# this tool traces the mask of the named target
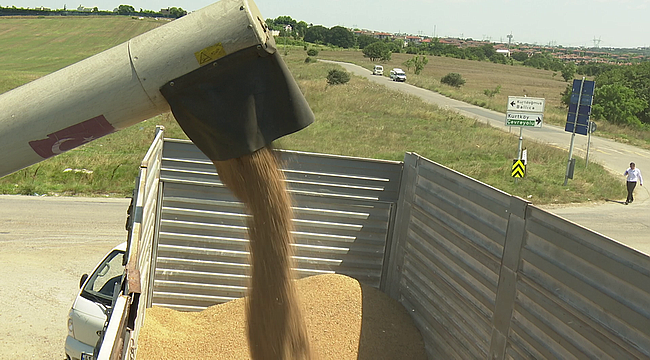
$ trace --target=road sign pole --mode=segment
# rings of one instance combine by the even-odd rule
[[[572,157],[573,153],[574,143],[577,126],[577,124],[582,95],[583,86],[584,86],[585,77],[583,76],[580,88],[577,105],[576,112],[574,120],[573,128],[569,153],[569,158],[568,158],[566,171],[565,173],[564,186],[567,186],[571,164]]]
[[[517,159],[521,160],[522,149],[523,141],[523,127],[520,127],[519,141],[518,148],[518,154]]]
[[[588,139],[586,156],[585,161],[586,161],[585,168],[587,168],[588,167],[589,157],[590,144],[591,132],[591,123],[589,120],[588,125]]]

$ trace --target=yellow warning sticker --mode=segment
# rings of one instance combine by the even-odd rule
[[[221,43],[216,44],[205,48],[200,51],[195,53],[195,57],[201,66],[208,63],[218,59],[227,55],[227,54],[223,47]]]

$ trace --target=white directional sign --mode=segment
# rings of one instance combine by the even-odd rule
[[[531,127],[535,127],[539,128],[542,127],[545,102],[545,98],[533,98],[525,97],[509,96],[508,98],[506,118],[506,126]]]
[[[508,98],[507,111],[527,112],[542,113],[544,112],[545,100],[544,98],[519,97],[513,96],[509,96]]]
[[[506,126],[511,126],[534,127],[542,127],[543,119],[543,114],[532,113],[514,112],[508,112],[506,118]]]

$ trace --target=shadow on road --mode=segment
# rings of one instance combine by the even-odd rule
[[[604,200],[607,202],[611,202],[618,203],[622,205],[625,205],[625,201],[616,200],[606,199]]]

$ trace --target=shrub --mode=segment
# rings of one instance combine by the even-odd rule
[[[456,87],[460,87],[466,83],[465,79],[463,79],[461,75],[457,73],[449,73],[440,79],[441,83]]]
[[[497,85],[495,89],[493,90],[489,89],[485,89],[484,92],[485,95],[489,97],[494,97],[495,95],[500,93],[501,85]]]
[[[317,56],[318,54],[318,50],[311,48],[308,50],[307,51],[307,55],[310,56]]]
[[[308,64],[311,63],[317,62],[317,60],[312,58],[308,56],[308,58],[307,56],[304,62]]]
[[[329,71],[327,78],[328,84],[332,85],[341,84],[347,83],[350,79],[350,74],[347,72],[342,70],[334,69]]]

